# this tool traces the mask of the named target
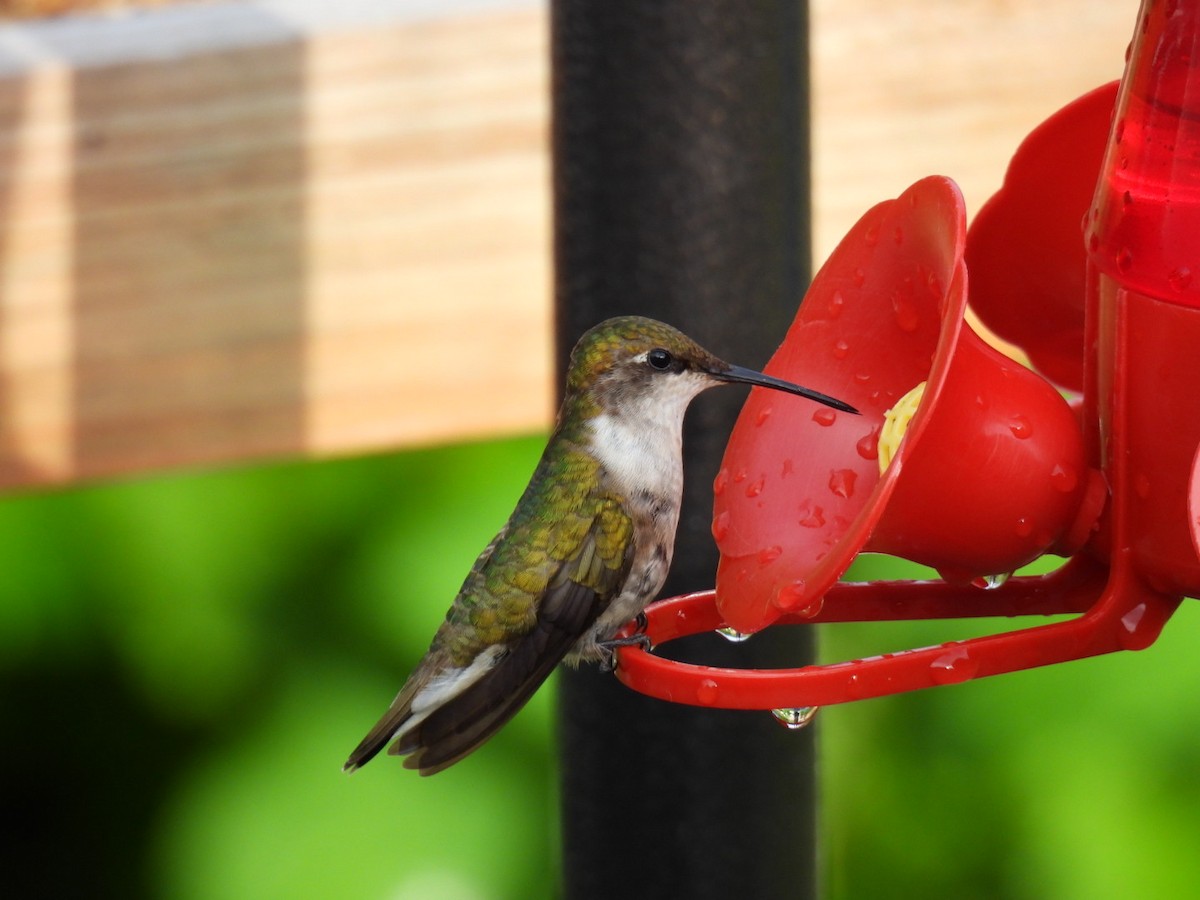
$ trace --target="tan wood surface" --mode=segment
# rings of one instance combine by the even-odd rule
[[[215,38],[192,45],[174,29],[146,30],[165,10],[128,18],[130,59],[120,58],[121,41],[59,40],[40,27],[0,28],[0,487],[64,482],[160,469],[295,455],[328,455],[522,432],[546,427],[551,416],[547,17],[542,5],[477,3],[414,16],[411,3],[379,1],[369,22],[294,28],[274,0],[259,11],[278,20],[280,38],[257,22],[252,40],[222,19]],[[815,242],[818,261],[865,208],[935,171],[958,179],[973,210],[997,187],[1016,142],[1038,121],[1083,90],[1119,75],[1137,4],[1061,0],[923,1],[817,0],[813,7]],[[227,15],[230,4],[208,3],[212,16]],[[108,36],[125,25],[97,19]]]

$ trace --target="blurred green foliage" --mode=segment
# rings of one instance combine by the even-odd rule
[[[470,564],[509,513],[541,451],[539,437],[370,458],[181,476],[4,499],[0,504],[0,713],[4,720],[1,882],[12,897],[313,898],[524,898],[553,896],[557,863],[550,692],[544,691],[487,748],[433,779],[422,779],[385,757],[349,777],[339,771],[345,756],[388,703],[429,639]],[[1145,651],[830,709],[818,716],[822,750],[821,832],[826,897],[1175,897],[1200,875],[1199,705],[1192,697],[1200,666],[1189,645],[1198,612],[1186,602],[1157,645]],[[1007,622],[830,625],[822,630],[823,656],[832,662],[1014,626]],[[857,577],[911,576],[904,564],[870,559],[858,564]]]

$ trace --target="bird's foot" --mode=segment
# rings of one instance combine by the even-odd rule
[[[653,649],[651,640],[645,632],[648,622],[644,613],[638,613],[635,619],[635,630],[629,634],[619,636],[603,641],[597,641],[595,645],[600,654],[600,669],[605,672],[615,671],[617,662],[616,651],[623,647],[636,646],[647,652]]]

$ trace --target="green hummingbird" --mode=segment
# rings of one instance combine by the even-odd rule
[[[564,396],[554,430],[529,483],[508,522],[477,559],[423,657],[381,719],[353,751],[343,769],[353,772],[391,742],[390,754],[406,756],[405,766],[428,776],[450,766],[480,746],[516,714],[560,662],[598,661],[612,666],[617,631],[640,614],[663,585],[671,560],[682,495],[682,421],[693,396],[721,383],[743,383],[788,392],[853,414],[853,407],[818,392],[722,361],[673,327],[641,316],[608,319],[586,332],[572,351]]]

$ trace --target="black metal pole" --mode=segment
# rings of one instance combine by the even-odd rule
[[[810,276],[807,21],[803,3],[786,0],[552,0],[554,206],[559,365],[582,330],[612,314],[637,313],[669,321],[729,361],[760,367],[782,338]],[[706,710],[664,703],[629,692],[610,675],[588,669],[562,672],[559,685],[564,895],[569,900],[612,897],[769,898],[815,897],[813,734],[786,732],[768,714]],[[712,480],[744,391],[726,388],[699,397],[689,413],[684,438],[686,489],[674,563],[665,596],[712,586],[717,557],[709,531]],[[736,646],[709,635],[671,646],[680,658],[743,667],[796,666],[811,660],[812,642],[804,630],[774,628]]]

